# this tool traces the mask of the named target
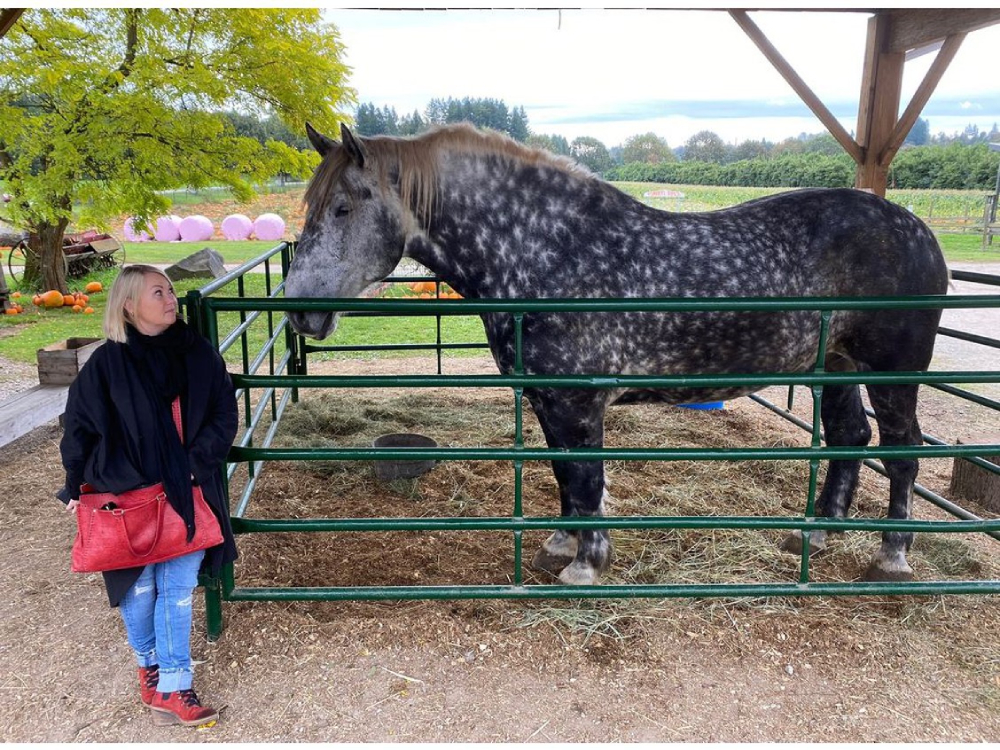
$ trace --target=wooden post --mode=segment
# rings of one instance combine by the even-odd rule
[[[954,459],[949,493],[958,498],[974,501],[990,511],[1000,512],[1000,474],[995,474],[960,457]],[[982,442],[988,444],[1000,443],[1000,433],[996,433],[972,442]],[[984,456],[983,460],[1000,467],[1000,455],[995,456]],[[960,439],[957,444],[963,444]]]
[[[856,170],[855,187],[867,190],[884,197],[887,186],[888,164],[883,166],[880,156],[889,141],[895,127],[900,104],[905,52],[889,52],[889,18],[877,13],[869,21],[858,118],[857,139],[862,151],[862,158]]]

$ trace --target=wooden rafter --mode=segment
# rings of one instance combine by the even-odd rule
[[[730,14],[789,84],[840,144],[852,157],[859,164],[863,157],[859,146],[828,109],[771,43],[744,10],[729,10]]]
[[[855,186],[885,195],[889,166],[960,47],[967,33],[1000,22],[1000,9],[919,9],[871,10],[865,54],[858,113],[857,138],[852,138],[747,15],[747,9],[728,10],[732,17],[857,164]],[[904,63],[909,57],[937,50],[937,56],[903,113],[899,116]]]
[[[6,34],[22,14],[25,9],[21,8],[5,8],[0,10],[0,39]]]
[[[903,114],[900,118],[878,156],[879,166],[886,170],[914,124],[956,54],[966,36],[965,31],[946,37],[932,64]]]

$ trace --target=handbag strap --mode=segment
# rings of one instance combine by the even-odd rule
[[[182,445],[183,445],[184,441],[182,422],[180,397],[178,395],[173,401],[171,406],[173,419],[175,425]]]

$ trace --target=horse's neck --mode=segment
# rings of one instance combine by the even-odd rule
[[[481,155],[448,156],[440,173],[439,191],[430,228],[426,234],[410,242],[406,253],[447,280],[464,296],[503,298],[526,296],[558,296],[558,290],[547,290],[542,287],[561,267],[560,259],[573,248],[561,246],[558,238],[572,235],[567,225],[581,220],[580,213],[587,189],[598,188],[556,165],[511,163],[500,158]]]

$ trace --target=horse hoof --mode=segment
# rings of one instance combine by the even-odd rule
[[[564,584],[576,586],[577,585],[591,585],[597,583],[598,579],[598,573],[596,569],[588,564],[574,561],[562,570],[558,577]]]
[[[873,561],[868,568],[863,576],[863,580],[867,582],[908,582],[914,580],[914,575],[912,569],[904,563],[905,567],[895,567],[891,569],[887,569],[881,566],[879,562]]]
[[[779,550],[785,552],[797,555],[801,555],[803,551],[803,542],[801,530],[792,530],[779,545]],[[822,531],[815,531],[810,534],[809,554],[811,558],[819,554],[825,550],[827,546],[825,535]]]
[[[552,554],[547,551],[543,546],[537,550],[532,560],[532,567],[537,570],[547,572],[555,576],[559,576],[564,569],[573,562],[574,556],[570,555]]]
[[[559,528],[549,536],[533,557],[532,565],[535,569],[544,571],[556,576],[575,559],[578,547],[578,541],[577,537]]]

